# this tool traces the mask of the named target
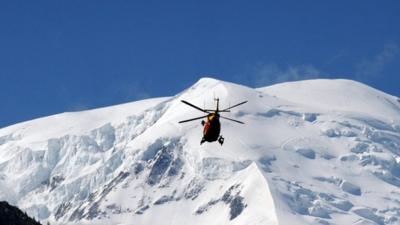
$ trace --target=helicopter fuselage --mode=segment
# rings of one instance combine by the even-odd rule
[[[220,136],[221,126],[219,119],[219,117],[220,117],[218,113],[209,113],[207,117],[207,121],[205,122],[203,132],[203,136],[204,140],[208,142],[212,142],[217,141]]]

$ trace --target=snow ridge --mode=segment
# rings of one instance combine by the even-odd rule
[[[400,103],[399,99],[354,81],[342,80],[314,80],[286,83],[255,89],[210,78],[202,78],[190,88],[173,97],[152,99],[88,111],[61,114],[29,121],[0,129],[0,199],[11,202],[41,221],[48,221],[52,224],[166,224],[228,224],[398,224],[400,217]],[[199,122],[177,124],[179,120],[203,115],[197,111],[182,104],[179,100],[187,100],[204,108],[214,108],[213,96],[219,97],[223,108],[246,99],[250,102],[226,115],[244,121],[246,126],[222,120],[222,135],[226,138],[223,147],[216,143],[199,144],[202,128]]]

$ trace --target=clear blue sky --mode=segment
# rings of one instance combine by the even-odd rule
[[[100,1],[85,0],[15,1],[0,1],[0,127],[30,119],[67,111],[74,111],[110,105],[151,97],[175,95],[206,75],[255,87],[264,86],[278,82],[314,78],[345,78],[357,80],[396,96],[400,96],[400,1],[375,1],[370,0],[350,1],[231,1],[200,0],[196,1]]]

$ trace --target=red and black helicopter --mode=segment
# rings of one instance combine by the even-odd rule
[[[222,116],[219,114],[222,112],[230,112],[230,109],[246,103],[247,101],[242,102],[234,105],[222,110],[219,109],[219,98],[215,98],[217,99],[213,99],[217,102],[216,110],[205,109],[201,109],[201,108],[190,103],[184,100],[180,100],[184,103],[196,109],[205,113],[208,115],[181,121],[178,123],[183,123],[193,121],[195,120],[207,118],[207,121],[202,120],[201,123],[204,127],[203,132],[203,137],[200,143],[202,145],[205,141],[209,142],[213,142],[218,140],[218,142],[222,145],[224,141],[224,138],[220,135],[221,125],[219,119],[221,118],[225,119],[242,124],[244,124],[243,122]]]

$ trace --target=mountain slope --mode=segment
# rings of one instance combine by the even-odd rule
[[[369,87],[361,83],[349,80],[339,79],[334,81],[330,80],[318,79],[320,80],[310,80],[304,81],[284,83],[258,89],[269,95],[276,95],[280,98],[288,100],[297,104],[307,105],[328,111],[341,111],[356,112],[362,114],[366,114],[375,117],[381,117],[387,119],[395,118],[399,116],[398,98],[386,94],[378,90]]]
[[[340,80],[315,80],[287,83],[256,89],[208,78],[204,78],[177,96],[147,100],[111,107],[74,113],[66,113],[17,124],[0,130],[0,199],[12,202],[40,220],[48,220],[54,224],[282,224],[398,224],[400,216],[400,168],[400,104],[396,98],[354,81]],[[226,115],[244,121],[246,126],[222,120],[222,135],[226,138],[223,147],[216,143],[206,143],[200,146],[202,127],[199,121],[178,125],[179,120],[203,115],[179,101],[186,100],[205,108],[214,108],[213,96],[219,96],[223,108],[244,100],[250,101]]]

